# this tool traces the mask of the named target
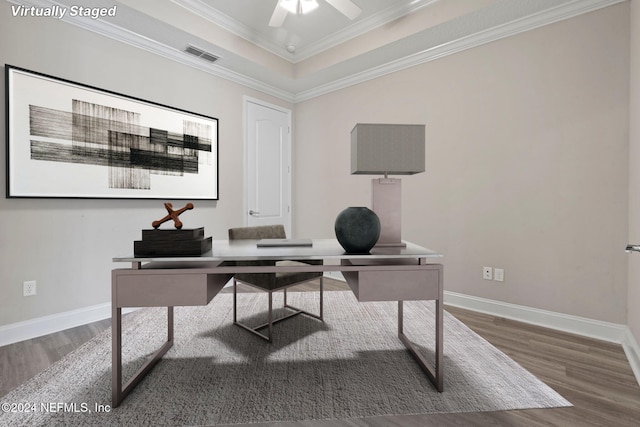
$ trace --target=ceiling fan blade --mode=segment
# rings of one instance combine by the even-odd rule
[[[279,0],[275,8],[271,18],[269,22],[269,26],[274,27],[281,27],[287,15],[287,10],[283,8],[280,4]]]
[[[350,19],[352,20],[359,16],[362,10],[350,0],[326,0],[327,4],[328,3]]]

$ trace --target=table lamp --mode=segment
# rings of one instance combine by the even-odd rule
[[[384,178],[372,178],[372,210],[378,215],[381,225],[381,231],[376,247],[398,247],[407,246],[401,240],[401,179],[389,178],[388,175],[411,175],[425,171],[425,125],[379,124],[367,124],[357,123],[351,133],[351,174],[384,175]]]

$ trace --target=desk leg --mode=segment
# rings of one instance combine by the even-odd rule
[[[122,370],[121,323],[121,308],[117,307],[116,306],[115,302],[112,302],[112,379],[112,407],[116,407],[120,403],[122,388]]]
[[[162,357],[173,345],[174,331],[174,307],[167,307],[167,340],[144,364],[123,387],[122,382],[122,316],[121,308],[116,306],[115,302],[112,302],[113,306],[112,311],[112,408],[117,407],[122,401],[137,385]]]
[[[443,392],[443,304],[441,298],[436,301],[435,328],[435,367],[427,361],[425,357],[420,353],[416,347],[403,332],[403,301],[398,301],[398,336],[416,360],[418,364],[426,374],[429,379],[439,392]]]

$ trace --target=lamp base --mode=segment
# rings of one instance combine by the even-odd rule
[[[380,236],[375,247],[407,247],[401,238],[401,179],[391,178],[378,178],[372,180],[372,209],[376,214],[380,220],[381,228]]]

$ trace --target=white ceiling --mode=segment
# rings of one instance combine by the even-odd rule
[[[44,7],[81,5],[87,7],[117,7],[116,16],[97,19],[65,16],[64,21],[163,56],[292,102],[298,102],[485,43],[605,7],[626,0],[351,0],[363,10],[359,17],[351,21],[323,0],[318,0],[319,8],[306,15],[288,15],[280,29],[267,26],[278,0],[6,0],[12,3]],[[220,58],[212,63],[183,52],[189,44]],[[289,45],[295,46],[295,53],[287,50]]]
[[[268,24],[278,0],[171,0],[175,3],[194,13],[205,17],[239,35],[253,41],[260,46],[293,62],[300,61],[366,32],[416,11],[439,0],[352,0],[363,12],[352,22],[324,0],[318,0],[319,8],[305,15],[288,14],[281,28],[272,28]],[[294,46],[296,51],[292,53],[287,50],[287,46]]]

